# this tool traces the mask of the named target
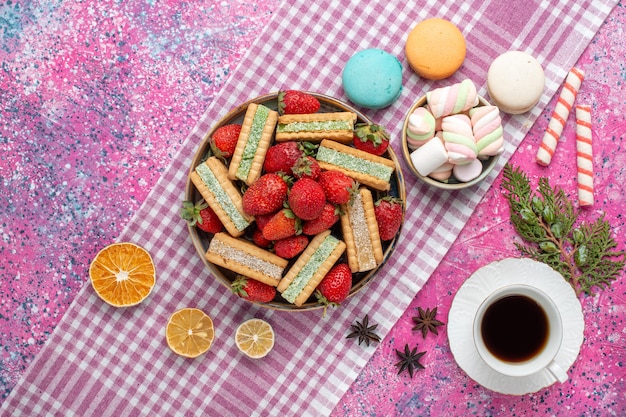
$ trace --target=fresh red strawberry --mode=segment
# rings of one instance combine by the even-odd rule
[[[289,206],[296,216],[303,220],[312,220],[320,216],[326,202],[325,194],[321,185],[317,182],[308,178],[303,178],[296,181],[291,188],[288,197]]]
[[[252,241],[259,247],[264,248],[268,248],[272,243],[272,242],[268,240],[263,236],[262,231],[259,227],[255,228],[252,234]]]
[[[181,211],[181,217],[187,221],[190,226],[195,226],[204,231],[210,233],[218,233],[223,229],[223,225],[219,218],[203,199],[195,204],[190,201],[184,201],[182,210]]]
[[[200,218],[197,222],[196,226],[202,230],[209,233],[217,233],[223,230],[223,225],[221,221],[215,212],[208,206],[200,211]]]
[[[375,155],[383,155],[389,146],[389,136],[384,127],[376,124],[371,124],[361,123],[354,126],[355,128],[353,138],[353,143],[356,148]]]
[[[288,90],[284,91],[280,91],[278,95],[278,111],[280,115],[287,114],[299,114],[314,113],[318,111],[320,107],[320,102],[313,96],[304,92],[295,90]]]
[[[339,213],[339,209],[334,205],[328,202],[326,202],[320,216],[315,219],[304,222],[302,226],[302,232],[307,235],[315,235],[324,231],[331,228],[340,218]]]
[[[253,216],[266,214],[275,212],[281,208],[287,196],[288,190],[288,185],[283,177],[275,173],[269,173],[263,175],[248,188],[243,195],[243,210],[248,214]]]
[[[263,230],[265,226],[276,213],[277,212],[275,212],[267,214],[255,216],[255,219],[257,226],[258,229]]]
[[[341,263],[334,266],[325,276],[318,285],[315,294],[319,302],[324,305],[324,315],[328,306],[336,307],[347,298],[348,295],[352,286],[352,274],[349,266],[345,263]]]
[[[210,145],[213,152],[217,157],[226,158],[230,158],[233,154],[235,150],[242,126],[238,124],[227,124],[216,129],[211,138]]]
[[[231,284],[231,288],[234,293],[247,300],[255,302],[261,302],[266,303],[272,301],[276,294],[276,288],[270,285],[261,282],[254,279],[241,276],[237,276],[236,280]]]
[[[396,235],[402,223],[402,201],[396,197],[387,196],[378,200],[375,204],[375,215],[379,229],[380,237],[383,241],[390,240]]]
[[[342,172],[338,171],[330,170],[321,172],[318,178],[318,181],[323,188],[328,201],[335,204],[347,204],[358,190],[359,184]]]
[[[303,235],[296,235],[279,240],[274,243],[274,250],[275,254],[282,258],[286,259],[290,259],[296,256],[302,252],[308,246],[309,240],[307,236]]]
[[[310,178],[316,181],[321,171],[318,161],[313,157],[309,155],[302,155],[297,161],[292,168],[293,175],[297,178]]]
[[[290,209],[282,209],[275,214],[263,228],[263,236],[268,240],[274,241],[286,238],[298,234],[301,230],[300,221]]]
[[[294,166],[303,153],[299,143],[295,141],[289,141],[276,144],[270,147],[266,153],[263,169],[268,173],[273,173],[282,172],[288,175],[293,175],[292,167]]]

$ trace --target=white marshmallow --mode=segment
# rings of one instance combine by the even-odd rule
[[[452,174],[454,164],[449,163],[445,163],[433,171],[429,175],[429,177],[442,182],[448,182],[448,180]]]
[[[442,165],[448,161],[448,153],[442,141],[438,137],[434,137],[410,154],[411,160],[418,173],[423,176],[427,176]]]
[[[481,162],[477,158],[469,163],[461,165],[455,165],[453,169],[453,174],[456,179],[461,182],[468,182],[478,177],[482,172],[483,167]]]

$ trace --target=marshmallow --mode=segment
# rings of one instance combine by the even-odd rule
[[[478,157],[484,157],[493,156],[503,153],[504,147],[503,128],[499,108],[495,106],[483,106],[470,109],[470,114],[473,132],[478,151]]]
[[[429,174],[430,178],[443,182],[448,182],[448,179],[452,176],[453,170],[454,165],[449,163],[445,163],[437,168]]]
[[[454,84],[450,86],[439,88],[426,93],[428,108],[435,118],[443,117],[448,115],[462,112],[478,105],[479,101],[475,85],[471,80],[465,79],[460,83]]]
[[[411,149],[415,149],[421,146],[434,136],[435,130],[435,117],[424,107],[418,107],[409,115],[407,130],[407,144]]]
[[[474,138],[470,118],[464,114],[455,114],[444,118],[442,122],[443,136],[445,147],[448,152],[448,159],[450,163],[457,164],[464,164],[476,159],[478,151]]]
[[[448,161],[448,154],[442,141],[438,138],[434,137],[410,154],[411,160],[418,173],[423,176],[427,176],[442,165]]]
[[[466,164],[460,165],[454,165],[453,170],[453,174],[456,179],[461,182],[468,182],[476,178],[481,174],[483,166],[480,160],[476,159]]]

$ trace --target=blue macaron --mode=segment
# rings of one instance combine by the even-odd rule
[[[402,65],[396,57],[380,49],[373,48],[359,51],[350,58],[344,68],[342,75],[343,88],[349,100],[355,104],[370,109],[379,109],[387,107],[398,99],[402,90]]]

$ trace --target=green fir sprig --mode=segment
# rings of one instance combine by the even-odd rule
[[[561,274],[572,286],[578,295],[582,293],[594,296],[594,288],[604,289],[617,279],[624,269],[626,252],[614,250],[617,245],[611,234],[610,224],[604,220],[604,214],[594,222],[578,222],[580,210],[576,209],[563,190],[557,187],[552,188],[547,178],[539,178],[537,190],[531,190],[529,178],[520,168],[507,163],[503,172],[502,188],[506,190],[505,196],[509,202],[511,221],[518,234],[527,242],[523,244],[515,244],[523,255],[547,264]]]

